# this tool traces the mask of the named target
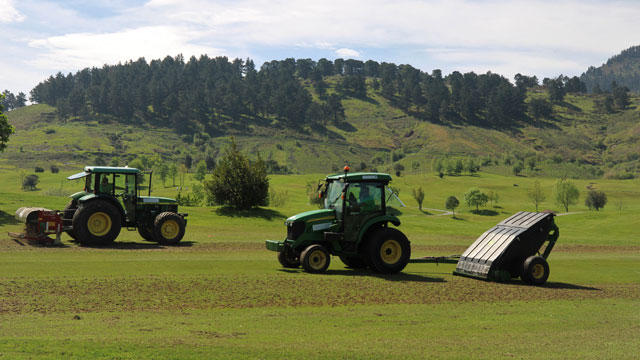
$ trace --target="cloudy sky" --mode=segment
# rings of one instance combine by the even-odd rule
[[[56,1],[34,0],[0,0],[0,88],[28,93],[37,83],[58,72],[74,72],[82,68],[116,63],[144,57],[148,60],[181,54],[187,57],[203,54],[254,59],[256,63],[287,58],[351,58],[409,64],[428,72],[440,68],[445,74],[455,70],[483,73],[489,70],[512,78],[517,72],[542,78],[560,75],[579,75],[591,65],[598,66],[622,50],[640,43],[640,1],[570,0],[537,1],[491,0],[385,0],[332,0],[316,1],[282,0],[65,0]]]

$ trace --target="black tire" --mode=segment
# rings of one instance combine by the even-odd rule
[[[80,204],[73,217],[73,230],[79,242],[88,245],[103,246],[112,244],[119,234],[122,226],[121,214],[113,204],[103,200],[94,200],[87,203]]]
[[[340,260],[349,268],[356,269],[366,268],[368,263],[364,260],[358,257],[354,257],[340,256]]]
[[[546,260],[539,256],[529,256],[523,263],[521,273],[521,278],[525,283],[533,285],[543,285],[547,280],[549,276],[549,266]]]
[[[140,224],[137,229],[139,234],[144,240],[152,242],[157,242],[153,234],[153,227],[149,225],[145,224]]]
[[[397,273],[403,270],[409,261],[411,254],[410,243],[404,234],[398,230],[393,228],[381,228],[375,232],[366,245],[365,249],[367,264],[376,272],[386,274],[392,274]]]
[[[73,200],[71,200],[65,207],[63,210],[63,226],[72,226],[73,217],[77,209],[77,204],[78,203]],[[76,235],[72,228],[68,230],[65,230],[65,233],[74,240],[76,239]]]
[[[324,246],[317,244],[308,247],[302,252],[301,257],[301,264],[304,270],[309,273],[321,273],[327,270],[330,264],[330,254]]]
[[[176,245],[181,241],[185,233],[185,228],[186,226],[183,218],[174,212],[163,212],[156,216],[154,221],[153,232],[154,239],[161,244],[166,245]]]
[[[278,260],[284,268],[297,268],[301,266],[300,258],[292,249],[286,249],[278,253]]]

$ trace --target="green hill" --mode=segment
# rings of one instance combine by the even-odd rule
[[[633,46],[612,57],[599,67],[595,67],[591,66],[586,72],[581,75],[580,80],[586,84],[589,92],[598,92],[598,89],[604,91],[610,91],[612,82],[616,82],[618,86],[625,86],[635,92],[640,92],[640,46]]]
[[[168,161],[181,162],[188,153],[197,161],[207,154],[217,157],[232,135],[243,149],[254,156],[258,152],[265,158],[296,173],[329,172],[346,163],[393,172],[396,164],[402,164],[407,171],[431,170],[433,159],[444,156],[482,158],[485,171],[505,174],[511,172],[511,164],[535,158],[535,170],[526,170],[523,174],[531,176],[563,176],[588,178],[606,175],[612,177],[628,177],[639,172],[640,132],[638,97],[631,97],[632,105],[627,109],[610,114],[598,112],[597,105],[603,95],[568,95],[562,103],[554,106],[550,119],[522,123],[505,131],[463,124],[439,124],[420,120],[394,107],[378,92],[367,86],[367,99],[350,98],[343,100],[345,120],[338,125],[330,124],[318,131],[290,128],[277,123],[254,124],[245,129],[236,129],[220,136],[210,136],[206,134],[178,135],[172,129],[147,125],[125,125],[108,121],[61,120],[55,108],[42,104],[16,109],[7,113],[10,122],[16,129],[0,159],[3,166],[29,168],[40,166],[46,169],[52,164],[65,168],[77,168],[85,164],[101,162],[123,165],[141,155],[149,157],[159,156]],[[544,92],[530,91],[527,100],[548,95]]]

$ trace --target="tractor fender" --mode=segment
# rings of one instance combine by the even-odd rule
[[[385,215],[376,217],[366,222],[362,227],[358,235],[357,242],[359,248],[363,241],[368,231],[381,226],[386,226],[386,224],[390,222],[396,227],[401,224],[400,220],[396,216],[390,215]]]
[[[120,214],[123,224],[126,218],[124,210],[120,204],[116,199],[111,196],[104,195],[98,194],[88,194],[78,199],[78,205],[90,202],[97,201],[105,201],[110,203],[116,207]]]

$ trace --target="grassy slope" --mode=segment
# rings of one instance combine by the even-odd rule
[[[282,208],[267,208],[242,215],[224,215],[216,208],[183,208],[190,216],[184,247],[165,248],[142,242],[136,232],[124,232],[113,249],[81,248],[63,238],[67,248],[42,248],[21,245],[0,236],[0,355],[10,358],[266,358],[466,358],[472,354],[477,358],[629,358],[640,345],[636,335],[638,321],[640,257],[636,225],[640,210],[640,180],[600,180],[591,185],[608,192],[609,203],[602,212],[588,212],[581,202],[569,209],[577,214],[557,217],[561,238],[550,258],[551,276],[546,288],[524,287],[518,280],[504,285],[451,276],[453,265],[410,264],[401,276],[377,276],[347,269],[334,257],[328,275],[309,275],[298,270],[282,271],[273,253],[263,250],[264,238],[283,238],[283,218],[307,209],[303,184],[323,175],[271,176],[272,187],[289,193],[287,202]],[[440,179],[431,172],[393,179],[408,207],[401,210],[402,229],[412,242],[414,256],[460,254],[480,233],[517,210],[534,210],[525,195],[533,180],[525,177],[505,177],[485,173]],[[5,185],[0,193],[0,231],[17,231],[22,226],[10,220],[16,207],[39,205],[60,209],[67,199],[46,194],[71,192],[80,185],[63,180],[71,171],[43,174],[39,192],[22,192],[17,171],[0,170],[0,180]],[[498,191],[501,197],[498,208],[487,207],[487,215],[474,215],[464,204],[458,209],[460,221],[439,215],[448,194],[459,197],[472,185]],[[427,191],[423,213],[408,195],[418,185]],[[540,179],[548,197],[542,208],[558,209],[550,199],[553,179]],[[173,196],[176,189],[159,187],[154,194]],[[581,190],[594,181],[575,181]]]
[[[340,126],[329,125],[327,131],[299,130],[253,126],[250,131],[235,134],[237,141],[244,150],[251,153],[259,152],[266,159],[273,159],[299,173],[328,172],[344,163],[357,164],[364,162],[370,165],[374,155],[391,151],[405,152],[406,158],[400,162],[409,170],[413,162],[420,162],[422,168],[429,168],[433,157],[444,154],[463,155],[488,155],[502,159],[509,153],[537,153],[547,159],[557,154],[574,163],[555,165],[542,162],[538,166],[542,175],[560,177],[569,173],[587,177],[577,163],[582,162],[608,166],[604,170],[612,174],[623,171],[638,172],[638,156],[640,152],[640,134],[638,97],[632,99],[633,104],[629,109],[610,115],[596,113],[594,103],[598,96],[568,96],[563,104],[554,106],[554,119],[504,132],[471,126],[441,125],[420,121],[391,106],[386,99],[370,89],[366,100],[350,99],[343,100],[347,123]],[[155,129],[147,126],[99,124],[95,122],[60,122],[55,115],[55,109],[44,105],[35,105],[8,112],[9,120],[17,128],[6,151],[0,155],[0,165],[9,166],[32,167],[38,165],[47,168],[49,163],[76,168],[95,161],[98,156],[109,162],[112,157],[120,158],[120,164],[126,164],[126,158],[141,154],[151,156],[158,154],[175,161],[182,160],[186,151],[197,159],[201,157],[207,146],[215,151],[221,149],[228,141],[228,137],[211,138],[206,146],[196,146],[191,142],[186,143],[168,129]],[[387,161],[385,165],[376,165],[381,171],[392,171],[392,164]],[[510,168],[495,168],[494,173],[509,173]],[[531,93],[530,97],[545,97],[543,93]],[[595,146],[600,142],[606,148]]]

